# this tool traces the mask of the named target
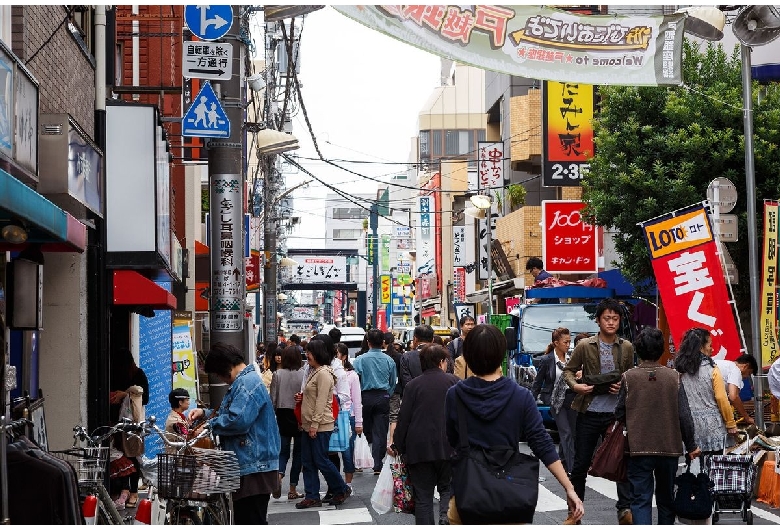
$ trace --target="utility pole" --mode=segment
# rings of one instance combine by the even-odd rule
[[[378,204],[375,200],[370,209],[370,226],[372,233],[370,243],[369,255],[372,260],[372,272],[373,276],[372,295],[373,300],[372,309],[372,320],[371,325],[372,329],[377,328],[377,321],[379,298],[378,292],[379,282],[378,253]]]
[[[230,137],[223,139],[213,139],[208,142],[208,167],[210,198],[211,293],[210,308],[210,344],[221,342],[233,345],[249,359],[254,359],[254,352],[244,352],[244,307],[246,291],[243,228],[244,222],[244,193],[245,179],[243,173],[243,115],[244,111],[242,83],[244,44],[239,38],[241,31],[241,14],[246,6],[233,6],[232,26],[223,39],[232,43],[232,75],[229,81],[214,82],[214,87],[230,124]],[[215,405],[221,402],[227,388],[223,382],[209,379],[211,405]]]
[[[266,259],[264,270],[264,337],[266,341],[276,342],[277,332],[277,294],[278,262],[276,248],[277,244],[276,209],[274,193],[274,186],[272,182],[275,169],[275,155],[263,157],[265,181],[263,190],[264,212],[264,247]]]

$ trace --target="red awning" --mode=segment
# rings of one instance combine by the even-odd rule
[[[130,270],[115,270],[113,274],[113,305],[140,305],[147,306],[153,309],[168,309],[175,310],[177,306],[177,300],[173,294],[137,272]]]

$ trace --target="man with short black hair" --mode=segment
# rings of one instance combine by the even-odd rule
[[[757,362],[753,356],[749,354],[743,354],[733,361],[722,359],[715,359],[715,362],[719,369],[723,378],[726,388],[727,395],[733,407],[745,423],[750,424],[754,424],[755,420],[749,416],[740,397],[739,393],[743,386],[743,380],[755,374],[758,370],[758,366]]]
[[[414,378],[422,374],[422,370],[420,361],[419,350],[422,346],[433,342],[434,332],[431,326],[427,325],[420,325],[415,327],[412,342],[412,349],[402,355],[400,363],[401,373],[401,381],[402,393],[404,387]]]
[[[363,426],[367,441],[371,444],[372,454],[374,461],[374,474],[378,475],[382,471],[384,455],[388,444],[389,414],[389,400],[397,381],[396,366],[394,361],[381,349],[384,344],[384,335],[381,330],[374,328],[365,333],[369,347],[368,351],[355,359],[353,363],[354,371],[359,375],[361,383],[361,393],[363,409]]]
[[[471,315],[465,315],[460,318],[459,323],[460,335],[453,339],[447,346],[453,361],[456,361],[462,354],[463,341],[468,333],[476,325],[475,320]]]
[[[340,341],[341,343],[341,338],[343,333],[338,328],[334,327],[335,328],[331,328],[328,332],[329,337],[330,336],[333,341],[334,345],[339,343]]]

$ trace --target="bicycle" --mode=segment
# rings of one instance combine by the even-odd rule
[[[125,524],[125,519],[119,512],[104,485],[105,475],[110,451],[110,447],[102,444],[116,433],[123,432],[137,436],[138,424],[124,420],[111,427],[99,427],[90,434],[83,426],[78,425],[73,428],[74,434],[73,446],[69,449],[54,451],[49,451],[52,455],[69,463],[75,471],[79,488],[79,495],[82,505],[89,496],[97,497],[97,524],[106,525],[120,525]],[[108,429],[104,434],[97,435],[98,431]]]
[[[144,481],[149,486],[148,497],[154,503],[158,498],[165,503],[165,524],[203,524],[226,525],[232,524],[232,501],[231,492],[240,488],[240,472],[237,458],[233,452],[213,449],[202,449],[194,446],[201,440],[211,436],[210,430],[204,428],[198,436],[190,439],[165,431],[157,426],[155,417],[151,416],[142,425],[144,435],[153,432],[158,435],[166,447],[173,449],[176,453],[161,453],[157,455],[156,472],[156,481],[148,469],[143,470]]]

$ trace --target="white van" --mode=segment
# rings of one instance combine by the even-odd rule
[[[350,361],[354,360],[356,354],[360,351],[366,332],[363,327],[339,327],[337,328],[342,334],[340,341],[347,345],[348,349],[348,353]],[[325,325],[320,333],[326,334],[336,326],[331,325]]]

